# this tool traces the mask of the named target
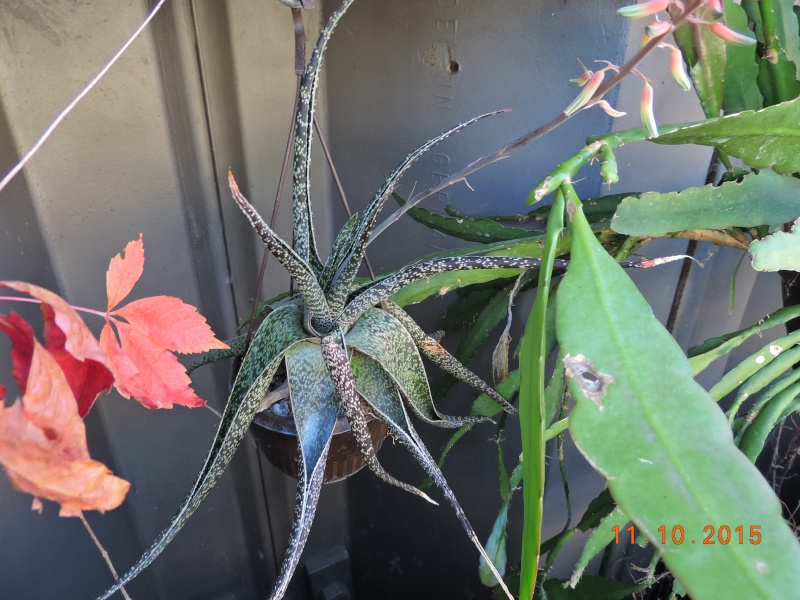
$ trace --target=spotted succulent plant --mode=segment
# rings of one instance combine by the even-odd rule
[[[367,467],[381,479],[433,502],[425,493],[390,476],[378,463],[367,428],[362,398],[374,416],[384,421],[393,437],[405,445],[442,492],[505,592],[511,597],[437,465],[414,430],[407,409],[423,422],[440,427],[456,427],[481,418],[444,416],[434,407],[420,352],[444,369],[494,399],[508,412],[517,412],[500,394],[455,359],[433,337],[429,336],[389,297],[410,284],[441,272],[480,269],[527,269],[540,267],[540,259],[473,255],[420,261],[365,285],[357,285],[356,277],[380,210],[407,168],[429,148],[488,114],[461,124],[418,147],[391,173],[362,214],[355,214],[340,231],[325,263],[320,258],[315,241],[309,191],[309,172],[315,99],[322,57],[333,29],[354,0],[346,0],[328,19],[301,81],[295,132],[293,202],[294,247],[277,236],[241,193],[232,175],[228,177],[233,197],[267,247],[295,281],[298,292],[273,308],[255,333],[245,355],[211,449],[194,486],[167,527],[133,567],[100,597],[106,599],[146,568],[170,542],[201,503],[231,459],[268,392],[279,365],[284,364],[299,446],[297,502],[289,547],[271,597],[283,596],[303,549],[315,511],[334,425],[340,412],[346,417]],[[242,350],[243,338],[231,346]]]

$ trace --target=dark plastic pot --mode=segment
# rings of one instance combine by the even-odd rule
[[[250,427],[259,447],[273,465],[286,474],[298,478],[298,449],[296,428],[293,419],[287,413],[285,401],[281,401],[268,409],[258,413]],[[335,425],[324,474],[324,483],[330,483],[342,480],[357,472],[365,465],[348,423],[343,416],[339,416]],[[387,426],[383,421],[367,415],[368,425],[375,452],[379,450],[387,434]]]

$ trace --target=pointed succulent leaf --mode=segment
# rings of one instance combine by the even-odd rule
[[[411,451],[417,461],[441,490],[455,511],[458,519],[470,539],[478,549],[488,568],[499,581],[508,598],[513,598],[503,582],[500,574],[482,545],[440,470],[413,428],[402,404],[398,398],[394,380],[383,370],[383,366],[358,352],[354,352],[351,362],[357,387],[364,398],[381,416],[387,424],[393,436]]]
[[[385,311],[397,319],[407,330],[417,346],[422,353],[446,372],[492,398],[496,402],[507,412],[511,414],[518,414],[518,410],[512,405],[496,390],[467,368],[444,348],[438,341],[425,333],[410,316],[397,305],[389,300],[385,300],[382,304]]]
[[[232,174],[229,170],[228,178],[230,187],[234,200],[253,226],[269,250],[297,283],[299,289],[308,310],[311,315],[317,318],[326,319],[330,318],[330,313],[327,302],[315,274],[307,262],[276,234],[240,191]]]
[[[345,302],[351,286],[364,258],[365,251],[376,223],[379,212],[394,190],[403,174],[412,166],[414,162],[430,149],[461,130],[487,117],[495,115],[506,111],[496,111],[480,115],[456,126],[426,142],[408,155],[394,170],[376,193],[372,201],[360,218],[356,245],[344,264],[342,270],[337,276],[330,298],[332,309],[336,312],[342,308]]]
[[[345,336],[347,344],[378,362],[391,377],[408,400],[413,411],[419,418],[428,423],[444,427],[457,427],[466,422],[484,421],[483,418],[445,416],[438,413],[432,402],[427,377],[420,357],[413,340],[404,327],[393,317],[379,309],[368,309]]]
[[[489,270],[499,269],[507,271],[498,276],[512,276],[518,274],[520,270],[538,268],[541,263],[540,259],[492,256],[456,256],[415,263],[379,281],[351,301],[337,319],[339,326],[345,330],[360,317],[365,310],[377,304],[413,282],[448,271]],[[556,261],[558,268],[565,268],[569,261]]]
[[[346,0],[332,13],[320,34],[308,65],[302,77],[297,103],[297,114],[295,124],[295,139],[293,173],[293,228],[295,239],[294,247],[298,255],[309,264],[314,272],[318,275],[322,272],[322,266],[317,251],[314,237],[312,211],[309,195],[310,181],[310,170],[315,104],[322,59],[333,30],[354,0]]]
[[[424,492],[391,476],[379,463],[368,426],[368,422],[358,393],[347,353],[336,341],[332,334],[321,339],[321,352],[324,363],[327,368],[339,398],[341,407],[349,425],[357,446],[366,466],[377,476],[385,482],[435,504]]]
[[[331,439],[338,412],[335,389],[322,358],[319,343],[303,341],[290,348],[286,354],[286,366],[294,418],[297,431],[300,455],[298,474],[297,501],[288,548],[277,580],[270,596],[270,600],[278,600],[283,597],[296,567],[308,536],[318,501]]]
[[[100,599],[106,599],[135,577],[153,561],[173,539],[212,488],[228,464],[251,423],[261,401],[266,394],[286,349],[301,340],[307,337],[301,326],[301,311],[297,305],[287,305],[269,315],[254,337],[251,347],[242,364],[210,451],[194,485],[168,526],[159,536],[131,569],[102,595]]]
[[[331,284],[347,255],[351,252],[355,244],[356,236],[356,230],[359,217],[359,213],[354,213],[342,227],[337,235],[329,256],[325,264],[320,280],[320,284],[326,294],[329,292]]]

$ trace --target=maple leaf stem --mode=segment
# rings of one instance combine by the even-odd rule
[[[11,301],[32,303],[41,304],[41,300],[33,298],[27,298],[8,296],[0,296],[0,301]],[[107,313],[105,312],[87,308],[73,305],[68,305],[73,309],[77,311],[96,315],[106,319]]]
[[[119,579],[118,574],[113,564],[107,551],[97,537],[84,515],[80,512],[79,517],[85,528],[101,554],[115,580]],[[124,586],[120,586],[120,591],[126,600],[131,600]]]

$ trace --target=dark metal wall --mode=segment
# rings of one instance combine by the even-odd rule
[[[0,196],[0,279],[23,279],[60,291],[72,304],[101,308],[108,260],[143,231],[147,258],[145,272],[132,297],[170,293],[197,305],[221,337],[228,338],[252,298],[261,248],[227,196],[225,173],[231,166],[244,192],[265,213],[271,210],[295,87],[290,10],[274,0],[173,0],[106,78],[69,117],[27,169]],[[319,112],[351,204],[360,209],[394,165],[424,140],[478,113],[507,107],[516,112],[483,122],[433,151],[408,175],[403,192],[426,186],[552,117],[577,93],[567,81],[597,57],[619,62],[637,46],[640,33],[608,9],[621,2],[431,0],[359,1],[351,9],[330,44]],[[325,487],[305,559],[346,547],[358,598],[488,597],[476,576],[477,556],[447,507],[430,507],[362,472],[346,483]],[[294,483],[261,460],[247,440],[220,484],[164,554],[128,588],[135,598],[247,599],[266,596],[283,553],[294,499]],[[145,17],[149,1],[3,0],[0,9],[0,169],[4,173]],[[216,428],[216,416],[205,410],[148,411],[113,394],[100,399],[87,421],[91,453],[133,484],[122,508],[88,518],[120,571],[126,569],[167,523],[197,474]],[[29,511],[30,501],[0,476],[0,598],[93,598],[111,582],[109,573],[78,520],[57,518],[57,507],[47,502],[42,516]],[[427,203],[434,210],[450,202],[471,215],[523,211],[523,198],[543,174],[582,145],[585,137],[613,126],[603,113],[591,110],[548,137],[480,174]],[[679,339],[684,346],[762,315],[778,304],[777,288],[743,269],[735,314],[728,320],[719,318],[733,256],[722,255],[694,274],[679,322]],[[500,503],[492,426],[477,429],[458,446],[444,471],[482,538],[486,538]],[[655,147],[620,152],[622,182],[611,191],[654,189],[666,191],[703,183],[708,151]],[[389,229],[369,251],[378,269],[394,268],[423,254],[458,245],[410,221]],[[316,156],[313,191],[322,248],[345,218],[322,161]],[[701,116],[693,100],[688,114],[661,61],[650,61],[647,72],[659,83],[656,111],[662,121],[684,121]],[[670,314],[679,266],[641,274],[640,281],[659,319]],[[199,393],[219,410],[227,394],[227,365],[198,375]],[[577,516],[603,482],[575,455],[569,468],[583,487],[572,495]],[[423,475],[408,455],[388,442],[381,461],[399,478],[416,483]],[[631,112],[616,128],[637,124],[638,87],[633,81],[622,88],[617,105]],[[547,536],[562,528],[564,507],[556,485],[547,495]],[[416,312],[431,329],[450,303],[447,298],[429,300]],[[268,269],[266,294],[281,292],[289,280],[273,262]],[[310,39],[335,2],[326,2],[306,18]],[[515,425],[506,429],[506,459],[510,467],[520,448]],[[459,387],[447,408],[465,412],[474,394]],[[517,560],[519,512],[511,514],[510,562]],[[290,201],[286,194],[277,231],[290,238]],[[435,455],[449,434],[425,429],[422,433]],[[302,564],[289,595],[300,599],[308,596]],[[578,185],[584,196],[600,193],[600,182],[593,176]],[[8,369],[2,368],[0,379],[16,395]],[[0,356],[8,357],[8,344],[1,339]],[[651,252],[679,252],[674,245]]]

